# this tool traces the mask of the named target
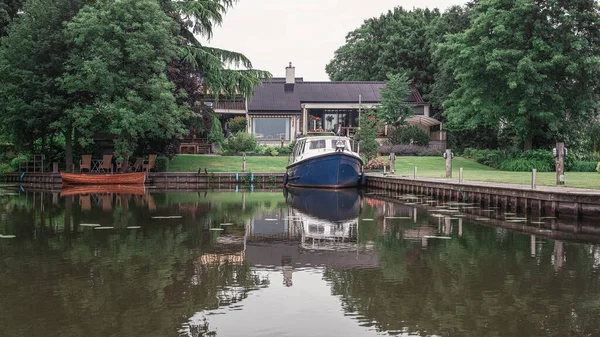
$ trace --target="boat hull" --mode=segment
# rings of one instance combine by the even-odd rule
[[[334,152],[308,158],[293,164],[287,167],[287,186],[298,187],[323,188],[337,188],[354,187],[358,185],[361,172],[362,161],[359,157],[343,152]]]
[[[112,184],[145,184],[146,175],[145,172],[128,173],[118,174],[74,174],[61,172],[62,183],[66,185],[79,184],[107,185]]]

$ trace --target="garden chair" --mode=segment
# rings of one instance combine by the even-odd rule
[[[157,156],[158,155],[149,155],[149,157],[148,161],[145,161],[143,165],[143,170],[148,172],[152,169],[154,169]]]
[[[82,212],[83,211],[87,211],[91,210],[91,196],[89,195],[80,195],[79,199]]]
[[[101,164],[98,169],[98,171],[107,172],[113,173],[112,172],[112,155],[103,155],[103,159]]]
[[[141,171],[143,167],[144,162],[144,158],[140,157],[137,157],[135,162],[133,166],[133,171],[136,172]]]
[[[82,155],[82,159],[80,160],[79,167],[79,171],[82,172],[83,172],[84,169],[87,169],[89,173],[90,171],[91,173],[92,165],[92,155]]]
[[[123,161],[121,162],[119,162],[115,164],[116,168],[115,170],[118,172],[128,172],[131,168],[129,160],[129,155],[125,154],[122,155]]]

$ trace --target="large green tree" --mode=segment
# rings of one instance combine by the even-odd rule
[[[3,0],[0,4],[0,37],[6,35],[7,28],[9,24],[13,21],[15,17],[17,17],[19,10],[21,10],[23,5],[24,0]]]
[[[481,126],[513,132],[516,136],[516,141],[524,145],[525,149],[546,146],[557,140],[567,140],[595,114],[598,98],[598,78],[600,67],[600,33],[598,17],[598,5],[594,0],[560,1],[489,0],[479,2],[475,7],[471,27],[464,32],[456,34],[443,44],[441,49],[454,73],[458,86],[444,102],[447,125],[456,130],[470,130]]]
[[[380,90],[381,97],[380,106],[376,109],[375,114],[379,121],[385,124],[397,127],[406,124],[406,119],[411,117],[414,115],[414,111],[413,107],[406,104],[405,101],[410,93],[410,82],[406,74],[399,74],[389,75],[388,80],[385,87]]]
[[[408,11],[399,6],[376,18],[367,19],[361,26],[347,35],[345,45],[336,50],[334,57],[330,63],[326,66],[326,70],[331,80],[363,80],[385,81],[389,73],[393,74],[407,72],[408,76],[422,92],[428,93],[436,69],[431,59],[430,47],[427,42],[429,26],[441,16],[439,10],[415,9]]]
[[[77,129],[87,133],[87,139],[99,133],[108,133],[114,140],[116,153],[133,153],[137,146],[138,139],[169,138],[180,136],[184,133],[183,121],[191,115],[185,105],[177,105],[175,85],[167,79],[165,72],[166,65],[176,57],[175,25],[154,0],[117,0],[84,7],[67,26],[66,34],[70,41],[71,54],[66,72],[62,79],[63,88],[80,99],[69,112]]]
[[[71,137],[70,122],[63,112],[71,106],[72,97],[61,88],[57,79],[62,75],[69,53],[63,30],[63,22],[69,20],[78,12],[82,5],[81,0],[59,1],[28,0],[20,19],[11,26],[9,35],[3,38],[0,50],[0,115],[3,122],[0,126],[2,133],[14,142],[18,148],[31,147],[35,140],[41,139],[43,144],[46,137],[63,131],[68,141]]]

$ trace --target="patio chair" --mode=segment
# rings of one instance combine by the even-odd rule
[[[149,155],[149,157],[148,161],[144,161],[143,166],[143,170],[148,172],[152,169],[154,169],[157,156],[158,155]]]
[[[138,172],[142,170],[144,162],[144,158],[142,157],[137,157],[135,162],[132,168],[134,172]]]
[[[115,164],[115,170],[118,172],[126,172],[130,170],[131,169],[131,165],[129,161],[129,155],[125,154],[122,155],[123,161]]]
[[[91,196],[89,195],[80,195],[79,199],[82,212],[83,211],[87,211],[91,210]]]
[[[84,169],[87,169],[89,173],[90,171],[91,173],[92,165],[92,155],[82,155],[82,159],[80,160],[79,167],[79,171],[82,172],[83,172]]]
[[[103,155],[103,159],[101,164],[98,169],[100,171],[104,172],[108,172],[112,173],[112,155]]]

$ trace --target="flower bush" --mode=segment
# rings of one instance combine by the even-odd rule
[[[389,163],[386,161],[376,158],[371,158],[364,167],[364,168],[368,170],[377,169],[382,169],[385,167],[389,167]]]

